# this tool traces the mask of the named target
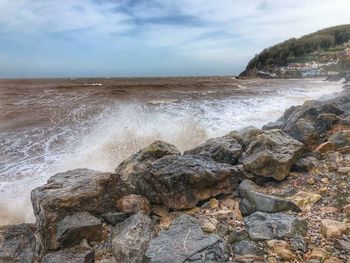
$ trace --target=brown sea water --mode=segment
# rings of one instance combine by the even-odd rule
[[[182,151],[194,147],[208,138],[223,135],[231,130],[243,128],[250,125],[260,127],[270,121],[276,120],[287,108],[310,99],[327,99],[342,90],[342,82],[327,82],[320,79],[286,80],[239,80],[229,77],[203,77],[199,78],[134,78],[50,79],[0,80],[0,224],[27,222],[33,221],[31,205],[29,200],[30,190],[44,183],[48,177],[58,172],[81,167],[105,171],[113,171],[122,160],[158,138],[174,144]]]

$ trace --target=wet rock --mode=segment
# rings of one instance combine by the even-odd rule
[[[290,211],[301,212],[301,209],[291,201],[281,198],[264,194],[259,192],[258,186],[252,181],[248,180],[244,180],[239,186],[239,190],[241,198],[240,205],[240,209],[243,216],[249,215],[257,211],[265,212],[270,213],[282,212],[292,210]]]
[[[280,130],[268,130],[258,135],[250,144],[239,161],[243,164],[244,169],[258,176],[271,177],[277,180],[283,180],[288,174],[292,165],[301,155],[303,151],[303,144],[299,142]]]
[[[207,157],[190,155],[180,156],[173,155],[171,156],[166,156],[152,163],[138,182],[138,186],[141,190],[142,194],[150,200],[152,204],[163,204],[169,208],[178,209],[193,208],[198,202],[223,193],[228,194],[233,192],[237,187],[239,178],[241,173],[238,167],[216,162]]]
[[[305,235],[307,231],[307,221],[301,218],[286,214],[282,213],[278,213],[272,214],[260,212],[256,212],[248,217],[246,217],[244,221],[247,227],[249,235],[252,240],[263,240],[278,239],[282,239],[286,237],[293,237],[297,235]]]
[[[336,145],[332,142],[326,141],[328,142],[325,142],[319,145],[315,150],[315,152],[324,153],[330,151],[335,151],[336,149]]]
[[[94,251],[90,248],[79,246],[71,248],[69,248],[49,253],[42,259],[41,263],[56,263],[60,262],[71,263],[93,263],[94,261]]]
[[[336,115],[331,113],[321,113],[323,114],[319,114],[316,120],[315,125],[316,131],[322,136],[324,132],[329,130],[330,129],[335,125],[340,122],[341,119]]]
[[[307,156],[307,157],[302,158],[295,162],[292,167],[292,171],[301,172],[306,172],[310,171],[317,166],[319,162],[315,157],[311,156]]]
[[[104,220],[106,222],[114,226],[119,223],[122,222],[128,218],[128,215],[126,213],[114,212],[111,212],[103,214],[101,216]]]
[[[117,206],[118,210],[124,213],[129,214],[133,214],[142,211],[146,214],[149,214],[151,210],[150,208],[150,204],[147,198],[144,197],[139,195],[132,194],[123,197],[117,201]]]
[[[58,222],[57,227],[57,239],[62,247],[67,247],[79,244],[84,238],[88,241],[99,241],[103,240],[103,228],[100,220],[97,218],[86,212],[80,212],[64,217],[62,220]]]
[[[139,192],[136,190],[137,182],[141,176],[142,177],[145,170],[150,163],[163,157],[167,155],[179,155],[181,154],[175,146],[171,144],[161,141],[156,141],[148,146],[142,149],[125,160],[116,168],[115,172],[121,176],[121,180],[127,185],[136,193]]]
[[[56,249],[60,247],[57,237],[57,226],[58,222],[68,215],[78,212],[88,212],[96,216],[116,210],[116,201],[128,192],[127,187],[120,181],[118,176],[114,174],[101,172],[85,169],[77,169],[57,174],[51,177],[45,185],[37,188],[32,191],[31,196],[35,216],[37,225],[43,244],[46,249]]]
[[[337,148],[341,148],[343,147],[350,146],[350,130],[341,130],[343,131],[339,131],[331,135],[327,140],[335,144]]]
[[[303,191],[299,191],[293,196],[289,198],[288,199],[292,201],[299,207],[306,211],[309,211],[313,205],[321,199],[321,195],[315,193]]]
[[[234,244],[233,249],[236,254],[241,255],[248,255],[246,254],[255,255],[262,255],[262,251],[257,245],[255,242],[247,240],[243,240]]]
[[[334,242],[334,247],[340,250],[349,251],[350,251],[350,242],[348,241],[341,240],[339,239],[335,239]]]
[[[0,262],[15,263],[16,262],[30,263],[36,261],[36,252],[38,248],[38,243],[36,242],[36,238],[34,234],[35,230],[34,226],[30,224],[20,224],[18,225],[10,225],[0,226]]]
[[[138,212],[138,213],[131,216],[123,222],[117,225],[116,226],[113,233],[112,248],[113,254],[117,262],[123,262],[136,263],[143,262],[142,260],[145,252],[148,246],[149,242],[153,235],[153,226],[150,218],[142,212]]]
[[[168,231],[161,231],[158,237],[152,239],[146,252],[145,259],[146,262],[155,263],[170,262],[174,263],[197,262],[227,262],[229,258],[229,254],[227,244],[216,235],[204,235],[196,219],[187,215],[182,215],[174,220]]]
[[[341,237],[342,234],[346,233],[347,229],[347,228],[346,224],[342,223],[342,222],[330,219],[324,219],[322,220],[321,221],[321,231],[322,235],[326,238],[337,238]]]
[[[231,134],[224,135],[226,136],[211,139],[193,149],[184,152],[184,155],[204,155],[209,157],[218,162],[227,163],[233,165],[237,164],[238,159],[242,153],[242,146],[236,141],[235,136],[231,136]]]

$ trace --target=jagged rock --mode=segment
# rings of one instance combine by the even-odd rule
[[[308,157],[301,158],[294,163],[291,170],[293,171],[300,172],[307,172],[311,170],[318,165],[319,162],[318,159],[312,156],[306,156]]]
[[[242,128],[241,135],[241,143],[245,151],[249,145],[256,137],[264,132],[264,131],[260,129],[253,126],[249,126],[243,129]]]
[[[249,235],[252,240],[261,240],[282,239],[286,237],[293,237],[297,235],[305,235],[307,231],[307,221],[301,218],[286,214],[282,213],[278,213],[272,214],[260,212],[256,212],[248,217],[246,217],[244,221],[248,230]]]
[[[350,130],[341,130],[343,131],[339,131],[331,135],[327,140],[335,144],[337,148],[342,148],[350,145]]]
[[[336,150],[336,146],[335,143],[327,141],[328,142],[325,142],[319,145],[315,150],[315,152],[324,153],[330,151],[334,151]]]
[[[280,130],[267,130],[255,137],[246,150],[240,160],[243,165],[244,169],[258,176],[271,177],[277,180],[283,180],[288,174],[292,165],[301,155],[303,151],[303,144],[299,142]]]
[[[50,178],[45,185],[37,188],[32,191],[31,197],[38,229],[45,249],[56,249],[60,247],[57,237],[57,224],[66,216],[76,212],[88,212],[96,216],[116,210],[116,201],[128,192],[127,187],[122,183],[117,175],[109,173],[104,173],[86,169],[77,169],[54,175]]]
[[[239,178],[241,174],[239,167],[216,162],[209,157],[189,155],[181,156],[174,155],[170,156],[166,156],[152,163],[138,182],[138,187],[143,195],[149,199],[152,204],[165,204],[168,208],[179,209],[193,208],[198,202],[223,193],[229,194],[237,187]]]
[[[341,235],[347,232],[347,228],[346,224],[342,223],[342,222],[330,219],[325,219],[321,220],[321,231],[322,235],[326,238],[337,238],[341,237]]]
[[[234,252],[239,255],[248,255],[246,254],[253,255],[262,255],[262,251],[257,245],[255,242],[247,240],[243,240],[234,244],[233,247]]]
[[[308,251],[308,246],[303,237],[298,235],[290,239],[292,249],[295,251],[301,251],[305,253]]]
[[[151,210],[149,201],[145,197],[138,195],[132,194],[123,197],[117,201],[117,206],[118,210],[124,213],[129,214],[133,214],[142,211],[147,214],[149,214]]]
[[[301,212],[301,209],[295,204],[291,201],[279,197],[271,196],[266,194],[260,193],[257,185],[252,181],[248,180],[244,180],[239,186],[239,190],[241,198],[240,205],[240,209],[243,216],[249,215],[257,211],[272,213],[288,211],[290,210],[296,212]]]
[[[113,225],[114,226],[119,223],[122,222],[128,218],[128,215],[124,213],[116,212],[111,212],[103,214],[101,216],[104,220],[105,221],[109,224]]]
[[[275,122],[270,122],[262,127],[262,130],[279,129],[280,129],[283,124],[283,122],[281,121],[277,121]]]
[[[198,154],[207,156],[218,162],[227,163],[233,165],[237,164],[238,159],[242,153],[242,147],[237,141],[235,136],[230,134],[224,135],[226,136],[211,139],[193,149],[184,152],[184,155],[198,155]]]
[[[123,182],[127,185],[136,193],[138,192],[136,188],[138,179],[142,177],[148,165],[154,161],[159,159],[167,155],[179,155],[181,154],[174,145],[161,141],[156,141],[148,146],[142,149],[125,160],[116,168],[115,172],[120,175]]]
[[[298,191],[294,196],[287,198],[292,201],[296,204],[296,205],[304,210],[309,211],[313,205],[321,199],[321,195],[315,193],[302,191]]]
[[[145,262],[156,263],[170,262],[174,263],[205,262],[227,262],[229,258],[229,254],[227,244],[216,235],[204,235],[196,219],[187,215],[183,215],[173,220],[169,230],[160,232],[159,236],[151,240],[145,255]]]
[[[153,235],[153,226],[150,218],[142,212],[138,212],[138,213],[131,216],[123,222],[117,225],[116,226],[113,233],[112,248],[113,254],[117,262],[121,262],[136,263],[143,262],[142,260],[149,243],[149,242]]]
[[[335,239],[334,242],[334,247],[340,250],[350,251],[350,242],[348,241],[341,240],[339,239]]]
[[[94,261],[94,252],[91,248],[79,246],[75,246],[77,247],[68,248],[61,250],[53,252],[51,252],[44,256],[41,262],[44,263],[57,263],[61,262],[68,263],[93,263]]]
[[[60,243],[62,247],[67,247],[79,244],[83,239],[90,241],[99,241],[103,240],[103,228],[100,220],[97,218],[86,212],[79,212],[67,216],[57,223],[57,239],[59,243]]]
[[[36,261],[36,252],[38,248],[38,243],[36,242],[36,238],[34,234],[35,230],[34,226],[30,224],[21,224],[17,225],[10,225],[0,226],[0,262],[13,263],[21,262],[26,263],[31,263]]]
[[[323,113],[319,115],[318,116],[315,123],[315,125],[316,131],[321,135],[323,135],[325,131],[327,131],[333,127],[335,125],[340,122],[341,119],[337,115],[329,113]]]

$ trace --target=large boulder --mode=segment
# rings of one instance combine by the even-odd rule
[[[150,218],[146,215],[140,212],[135,214],[116,226],[113,233],[112,248],[113,254],[117,262],[141,263],[143,259],[146,250],[148,246],[149,242],[153,236],[153,226]]]
[[[211,157],[214,160],[218,162],[227,163],[233,165],[237,164],[238,160],[242,153],[242,146],[237,142],[235,134],[230,133],[224,136],[211,139],[193,149],[184,152],[185,155],[203,155]]]
[[[12,225],[0,226],[0,262],[15,263],[20,262],[27,263],[31,263],[37,261],[36,252],[41,248],[38,248],[39,243],[36,242],[35,231],[35,226],[28,224],[20,224],[18,225]]]
[[[291,201],[286,199],[261,193],[259,191],[259,187],[252,181],[248,180],[244,180],[239,187],[239,191],[241,198],[240,204],[239,204],[241,212],[243,216],[249,215],[257,211],[272,213],[288,211],[290,210],[296,212],[301,212],[301,209],[295,204]]]
[[[93,215],[98,217],[102,214],[109,212],[116,211],[116,201],[126,194],[128,191],[127,187],[122,183],[117,175],[109,173],[104,173],[86,169],[77,169],[57,174],[51,177],[46,184],[33,190],[31,194],[31,197],[38,230],[41,236],[45,249],[57,249],[61,246],[57,239],[57,226],[59,222],[67,216],[71,215],[78,212],[88,212]]]
[[[148,146],[142,149],[125,160],[116,168],[115,172],[120,175],[122,181],[132,189],[136,194],[136,188],[137,182],[141,176],[142,177],[144,172],[148,165],[154,161],[159,159],[167,155],[179,155],[181,154],[174,145],[161,141],[156,141]]]
[[[260,212],[256,212],[251,215],[245,218],[244,222],[248,230],[249,235],[252,240],[264,240],[279,239],[283,239],[287,237],[291,238],[298,235],[305,236],[307,232],[307,220],[287,214],[283,213],[275,213],[273,214]]]
[[[277,180],[283,180],[288,174],[292,165],[301,155],[303,151],[303,144],[289,136],[289,135],[280,130],[274,129],[276,130],[267,130],[257,135],[252,141],[240,159],[240,161],[243,165],[244,169],[256,175],[256,176],[271,177]]]
[[[173,220],[169,230],[160,232],[159,236],[151,240],[145,255],[145,262],[156,263],[170,262],[174,263],[205,262],[227,262],[229,258],[229,253],[227,243],[215,235],[205,235],[202,231],[196,219],[187,215],[183,215]]]
[[[240,174],[239,167],[216,162],[210,158],[205,156],[186,155],[182,156],[176,155],[166,156],[152,163],[144,173],[143,177],[138,182],[138,187],[143,195],[149,199],[152,204],[163,204],[169,208],[176,209],[184,209],[194,207],[198,202],[220,194],[230,194],[237,187]]]
[[[60,262],[69,263],[91,263],[95,262],[94,259],[94,252],[95,251],[90,248],[81,246],[77,246],[77,247],[68,248],[57,251],[51,252],[44,256],[41,262],[44,263],[56,263]]]

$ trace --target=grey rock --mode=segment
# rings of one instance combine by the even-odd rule
[[[272,214],[260,212],[256,212],[251,215],[245,218],[244,222],[248,230],[249,235],[252,240],[261,240],[282,239],[287,237],[291,238],[297,235],[305,236],[307,229],[307,220],[283,213],[278,213]]]
[[[328,141],[335,143],[335,146],[336,144],[337,148],[341,148],[350,145],[350,130],[342,130],[344,131],[339,131],[331,135],[328,139]]]
[[[150,240],[153,236],[153,226],[150,218],[142,212],[139,212],[127,218],[124,222],[117,224],[113,232],[112,245],[112,251],[115,258],[117,262],[121,262],[136,263],[142,262],[145,252],[148,246]]]
[[[235,136],[230,134],[224,135],[226,136],[211,139],[193,149],[184,152],[184,155],[204,155],[209,157],[218,162],[227,163],[233,165],[237,164],[238,159],[242,153],[242,147],[237,141]]]
[[[51,252],[44,256],[41,262],[44,263],[76,263],[93,263],[94,261],[94,251],[90,248],[77,246],[77,247],[68,248],[57,251]]]
[[[304,145],[291,137],[287,134],[280,130],[274,129],[276,130],[268,130],[256,136],[249,145],[240,160],[243,165],[244,169],[258,176],[267,177],[271,177],[277,180],[283,180],[288,174],[292,165],[301,155],[303,151]]]
[[[279,121],[276,122],[270,122],[262,127],[262,130],[279,129],[280,129],[283,124],[283,122]]]
[[[350,242],[348,241],[341,240],[339,239],[335,239],[334,242],[334,247],[340,250],[346,251],[350,251]]]
[[[319,162],[318,159],[313,156],[309,156],[301,158],[294,163],[291,170],[293,171],[300,172],[307,172],[309,171],[318,165]]]
[[[216,235],[204,235],[196,219],[187,215],[183,215],[175,219],[174,219],[168,231],[161,231],[158,237],[152,239],[146,252],[145,257],[145,262],[156,263],[170,262],[174,263],[205,262],[227,262],[229,258],[229,253],[227,244]]]
[[[35,232],[35,227],[30,224],[21,224],[17,225],[12,225],[0,226],[0,263],[15,263],[19,262],[28,263],[35,262],[37,258],[36,256],[37,246],[38,246],[34,232]]]
[[[83,239],[90,241],[99,241],[103,240],[103,228],[100,220],[97,218],[86,212],[80,212],[64,217],[62,220],[58,222],[57,227],[57,239],[59,243],[60,243],[62,247],[67,247],[79,244]]]
[[[291,246],[294,251],[301,251],[305,253],[308,251],[308,246],[303,237],[298,235],[290,239]]]
[[[241,229],[243,230],[234,230],[229,233],[228,239],[228,243],[232,244],[240,241],[245,240],[249,238],[248,233],[245,229]]]
[[[235,253],[235,254],[242,255],[262,255],[263,250],[259,248],[255,242],[247,240],[243,240],[238,242],[233,245],[233,249]]]
[[[101,216],[107,223],[112,225],[114,226],[119,223],[122,222],[128,218],[128,215],[126,213],[114,212],[111,212],[103,214]]]
[[[288,211],[301,212],[301,209],[295,204],[291,201],[282,198],[260,193],[257,185],[252,181],[248,180],[244,180],[239,186],[239,190],[241,198],[240,204],[239,204],[241,212],[243,216],[249,215],[257,211],[265,212],[270,213],[283,212]]]
[[[204,156],[186,155],[182,156],[174,155],[166,156],[152,163],[138,182],[138,186],[141,191],[141,194],[150,200],[151,204],[163,204],[169,208],[178,209],[193,208],[198,202],[220,194],[230,194],[237,188],[239,179],[241,175],[239,167],[216,162],[210,158]]]

